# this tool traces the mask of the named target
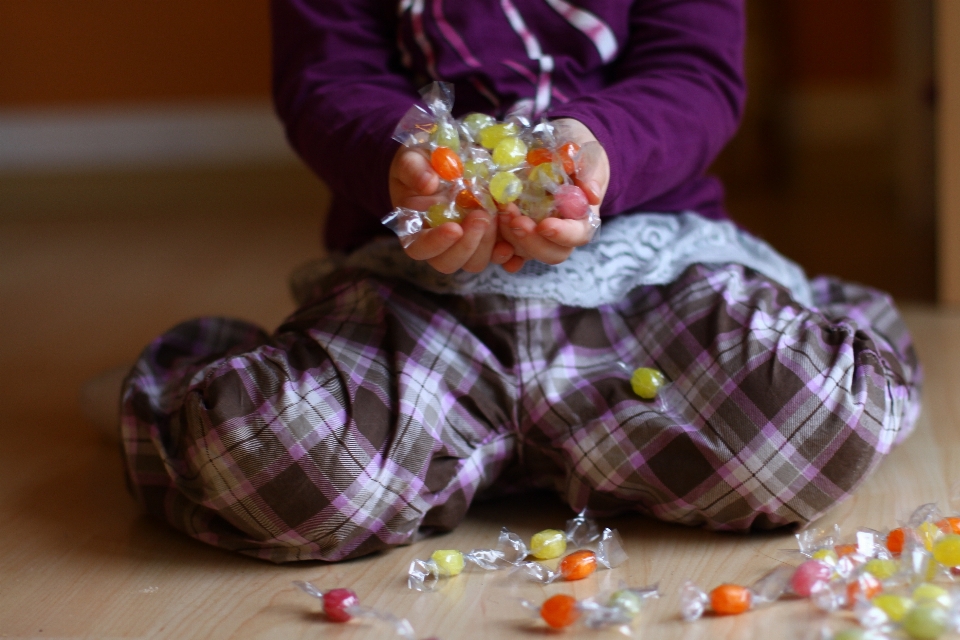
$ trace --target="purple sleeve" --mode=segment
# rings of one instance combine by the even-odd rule
[[[391,3],[373,0],[271,0],[271,15],[273,28],[274,102],[291,144],[308,165],[328,184],[334,193],[347,194],[367,212],[385,212],[389,210],[388,171],[398,145],[391,140],[395,125],[419,96],[399,67],[396,43],[396,13]]]
[[[632,210],[641,203],[650,202],[704,172],[736,130],[741,116],[746,93],[743,69],[745,26],[743,0],[636,0],[631,11],[630,37],[614,66],[613,82],[601,91],[578,97],[550,111],[551,118],[566,117],[577,119],[590,128],[608,154],[611,167],[611,179],[601,211],[605,215]]]

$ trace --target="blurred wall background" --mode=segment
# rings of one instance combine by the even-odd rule
[[[801,264],[810,274],[831,273],[886,289],[902,300],[932,301],[936,293],[934,123],[933,2],[926,0],[748,0],[748,78],[751,90],[743,125],[714,168],[726,181],[732,216]]]
[[[5,107],[94,106],[185,101],[239,99],[265,100],[270,86],[268,3],[264,0],[31,0],[1,3],[0,14],[0,103]]]
[[[120,192],[145,188],[156,196],[169,193],[162,180],[195,186],[178,193],[202,214],[197,194],[210,180],[241,199],[309,199],[319,218],[326,199],[287,148],[269,103],[269,33],[267,0],[34,0],[0,4],[0,217],[50,215],[73,207],[77,216],[109,204]],[[713,167],[727,183],[730,211],[736,220],[800,263],[810,274],[831,273],[889,290],[900,300],[931,301],[935,299],[933,0],[748,0],[748,75],[751,91],[742,130]]]

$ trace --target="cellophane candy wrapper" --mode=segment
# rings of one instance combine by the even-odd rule
[[[553,530],[544,530],[534,536],[529,547],[520,536],[504,527],[499,534],[496,546],[492,548],[475,549],[467,553],[451,550],[438,550],[428,559],[415,559],[408,569],[408,588],[419,591],[435,591],[441,585],[441,579],[456,576],[469,564],[489,572],[509,568],[522,567],[531,556],[558,557],[568,546],[581,547],[601,540],[601,534],[595,520],[587,516],[585,510],[567,521],[565,531]],[[554,556],[543,552],[556,549],[561,550]],[[612,554],[617,557],[615,551],[604,551],[606,555]],[[600,541],[608,548],[614,543]]]
[[[722,615],[736,614],[761,606],[769,604],[779,599],[787,590],[794,568],[784,565],[771,570],[748,588],[730,584],[720,585],[708,594],[691,581],[685,582],[680,589],[680,613],[684,620],[691,622],[699,619],[709,610]],[[718,608],[718,594],[721,590],[736,594],[739,605],[737,608]]]
[[[618,567],[627,560],[627,555],[623,548],[619,534],[615,529],[605,528],[597,541],[595,550],[582,549],[569,554],[562,559],[556,569],[551,569],[539,562],[522,562],[517,567],[526,577],[543,584],[548,584],[561,580],[578,580],[586,577],[599,568],[610,569]]]
[[[484,210],[493,216],[501,208],[513,202],[522,214],[539,221],[552,216],[570,219],[586,219],[593,234],[601,223],[595,207],[591,207],[583,190],[575,184],[575,177],[591,171],[601,161],[603,150],[597,142],[591,142],[581,146],[565,138],[553,123],[543,120],[533,125],[523,118],[512,116],[501,122],[486,114],[471,113],[458,120],[451,115],[454,99],[453,85],[435,82],[420,91],[426,108],[415,104],[399,122],[393,138],[406,147],[424,153],[440,179],[440,185],[436,194],[437,202],[424,211],[398,207],[383,218],[382,223],[396,233],[404,247],[408,247],[422,230],[450,222],[461,222],[468,211]]]
[[[561,594],[553,596],[540,604],[524,599],[520,600],[520,604],[532,617],[541,619],[549,626],[555,629],[567,628],[575,625],[593,629],[603,629],[613,627],[620,627],[620,631],[626,635],[630,635],[629,625],[634,621],[647,601],[661,596],[657,585],[642,587],[628,587],[623,585],[615,591],[578,601],[571,596]]]
[[[506,568],[515,563],[512,553],[501,551],[498,544],[498,549],[476,549],[466,553],[455,550],[437,550],[427,559],[416,559],[412,561],[408,571],[408,589],[424,592],[434,591],[439,588],[442,579],[458,576],[469,563],[487,571],[491,571]],[[510,533],[506,532],[501,534],[501,541]],[[509,547],[509,541],[503,545]]]
[[[324,592],[309,582],[295,581],[294,585],[309,595],[320,600],[327,618],[335,622],[346,622],[353,618],[363,618],[389,626],[398,637],[415,640],[416,636],[412,626],[406,619],[401,619],[387,612],[383,612],[361,605],[353,592],[346,589],[334,589]]]

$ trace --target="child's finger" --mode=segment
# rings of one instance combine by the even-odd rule
[[[504,270],[510,273],[515,273],[522,268],[526,261],[524,258],[515,255],[508,260],[502,265]]]
[[[574,183],[583,191],[587,198],[588,203],[595,206],[601,204],[604,195],[598,182],[591,177],[586,177],[582,179],[579,177],[574,180]]]
[[[520,214],[518,208],[516,212],[509,210],[501,212],[498,217],[501,231],[506,239],[516,246],[514,239],[522,238],[535,232],[536,224],[532,219],[527,216]]]
[[[518,254],[525,256],[529,259],[535,259],[541,262],[552,265],[559,264],[567,259],[573,251],[573,248],[562,246],[545,239],[536,234],[532,234],[518,239]]]
[[[448,274],[453,273],[462,268],[476,251],[485,234],[490,226],[490,222],[487,218],[487,214],[483,211],[483,215],[468,215],[462,224],[463,235],[453,246],[436,256],[428,260],[429,264],[438,271]]]
[[[468,212],[465,222],[476,216],[484,218],[487,222],[486,229],[477,248],[464,264],[461,268],[465,271],[473,273],[479,273],[489,266],[498,235],[497,228],[486,211],[482,210]]]
[[[464,231],[458,223],[448,222],[438,227],[421,231],[413,242],[405,250],[408,255],[415,260],[429,260],[438,256],[451,248],[464,235]]]
[[[500,240],[495,243],[491,253],[491,262],[495,264],[502,265],[506,263],[510,258],[514,257],[515,253],[513,246],[508,242]]]
[[[587,244],[593,236],[593,229],[587,219],[573,220],[569,219],[547,218],[537,225],[536,231],[541,237],[562,247],[575,248]]]
[[[543,237],[536,232],[536,224],[529,218],[521,215],[510,218],[506,216],[501,217],[500,231],[503,237],[514,246],[517,255],[527,259],[535,259],[548,264],[558,264],[566,259],[572,251],[572,247],[564,247]]]
[[[418,193],[428,195],[434,193],[439,186],[439,178],[432,168],[427,158],[422,154],[413,150],[408,150],[400,153],[393,168],[393,177],[402,184]]]

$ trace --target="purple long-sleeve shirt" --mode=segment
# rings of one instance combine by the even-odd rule
[[[743,75],[744,0],[378,0],[272,0],[275,104],[294,149],[330,187],[334,196],[325,236],[330,249],[349,250],[386,231],[378,220],[391,209],[387,171],[398,146],[391,138],[396,123],[419,98],[418,89],[435,78],[455,84],[455,117],[474,110],[500,116],[521,104],[546,118],[571,117],[587,125],[605,149],[611,165],[610,183],[601,210],[602,217],[638,210],[665,212],[693,210],[712,218],[725,218],[721,183],[703,174],[739,125],[746,93]]]

